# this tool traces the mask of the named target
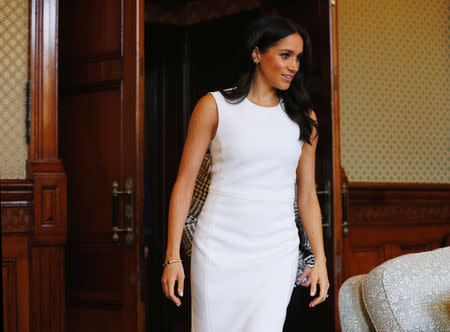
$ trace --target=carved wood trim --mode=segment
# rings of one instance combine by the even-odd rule
[[[389,183],[348,183],[348,235],[343,238],[343,265],[344,279],[358,274],[367,273],[373,268],[387,260],[405,254],[430,250],[447,245],[447,240],[450,236],[450,184]]]
[[[2,236],[2,265],[4,305],[6,315],[4,320],[6,331],[30,331],[30,271],[29,248],[29,237],[22,234],[8,234]]]
[[[57,114],[58,96],[57,98],[58,76],[58,0],[31,0],[31,7],[30,55],[30,71],[31,133],[28,158],[31,160],[58,160],[58,119]]]
[[[29,180],[0,180],[1,210],[1,220],[2,234],[11,233],[30,232],[32,229],[33,211],[32,207],[33,189],[33,183]]]
[[[450,219],[450,184],[384,183],[349,183],[349,197],[348,220],[350,224],[364,223],[389,224],[441,224],[449,223]]]
[[[33,182],[27,179],[5,179],[0,181],[0,190],[1,200],[2,206],[6,202],[9,204],[16,201],[26,201],[31,202],[32,198]]]
[[[65,331],[65,294],[64,255],[64,248],[58,246],[52,247],[48,246],[40,247],[32,247],[32,274],[31,278],[33,287],[33,295],[31,300],[32,314],[32,331],[55,332]]]
[[[367,190],[371,191],[376,190],[403,190],[407,189],[422,190],[420,191],[427,190],[437,190],[450,191],[450,184],[432,183],[394,183],[372,182],[349,182],[349,186],[355,189]]]
[[[1,224],[2,230],[1,229],[2,234],[11,233],[29,233],[32,229],[32,208],[16,207],[4,207],[2,204],[1,212],[1,216],[2,220]]]
[[[65,242],[67,235],[67,199],[66,176],[61,163],[30,163],[30,167],[33,169],[34,191],[34,233],[33,242],[37,241],[41,243],[48,242],[49,245],[56,244],[61,244]]]
[[[18,313],[19,309],[18,305],[17,290],[18,285],[17,284],[17,259],[14,257],[2,257],[3,283],[8,286],[3,289],[3,305],[8,309],[8,313],[5,317],[4,323],[4,327],[6,331],[18,331]]]
[[[66,174],[59,157],[58,114],[58,41],[59,0],[31,0],[30,51],[30,73],[31,131],[27,165],[27,178],[33,182],[33,222],[31,230],[31,248],[28,252],[31,268],[31,321],[32,331],[65,331],[65,303],[64,248],[67,236],[67,201]]]
[[[218,0],[214,1],[214,7],[208,0],[168,2],[145,0],[145,22],[159,23],[164,24],[190,25],[215,19],[225,16],[247,11],[258,9],[262,7],[268,7],[269,10],[273,11],[272,6],[264,1],[258,0],[236,1],[232,2],[224,0]]]

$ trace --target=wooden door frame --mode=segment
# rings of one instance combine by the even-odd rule
[[[333,243],[334,261],[333,268],[329,273],[333,273],[334,287],[335,292],[334,301],[335,323],[335,330],[340,332],[340,323],[338,305],[338,295],[340,287],[343,282],[342,277],[343,273],[342,268],[342,250],[343,246],[342,241],[342,188],[343,180],[342,176],[341,157],[340,130],[340,111],[339,88],[339,74],[338,51],[338,9],[336,1],[331,1],[330,9],[331,43],[331,68],[332,72],[331,75],[332,79],[331,83],[332,97],[332,137],[333,145],[332,149],[333,175],[333,185],[332,192],[334,193],[333,202],[333,227],[332,231],[333,237]]]
[[[137,60],[129,64],[131,70],[135,70],[136,75],[134,102],[136,106],[136,147],[138,158],[136,168],[136,197],[140,198],[135,205],[135,213],[136,217],[135,222],[138,245],[136,246],[137,268],[137,275],[141,276],[136,289],[136,307],[137,331],[142,332],[146,330],[146,306],[144,293],[147,289],[143,277],[145,274],[144,251],[144,229],[145,225],[144,216],[145,199],[144,195],[145,189],[144,177],[145,167],[144,163],[145,159],[146,144],[148,137],[145,132],[145,100],[144,96],[145,92],[145,0],[136,0],[136,23],[135,30],[129,33],[135,38],[128,41],[124,41],[126,45],[136,48],[135,50],[130,50],[131,54],[135,54]]]
[[[2,226],[7,226],[9,232],[13,229],[15,234],[24,233],[28,244],[24,256],[27,275],[20,280],[21,294],[25,292],[26,299],[25,304],[27,308],[20,313],[28,317],[16,317],[20,320],[28,321],[25,331],[50,331],[61,332],[67,329],[65,285],[65,251],[67,243],[67,188],[66,173],[60,157],[59,148],[58,100],[59,88],[58,76],[59,12],[59,0],[29,0],[29,68],[30,98],[29,102],[30,122],[28,157],[26,161],[26,178],[17,180],[0,180],[1,193],[7,193],[7,201],[3,206],[2,213],[5,217],[2,221]],[[134,67],[140,80],[136,83],[137,91],[135,101],[140,109],[138,125],[143,127],[143,98],[138,97],[143,94],[143,65],[144,47],[143,42],[135,47],[139,48],[140,66]],[[142,37],[144,32],[144,4],[142,0],[138,9],[137,31]],[[139,315],[138,324],[141,331],[145,326],[145,317]],[[138,136],[138,143],[144,145],[144,137]],[[140,178],[143,178],[143,166],[138,169]]]
[[[2,204],[2,237],[24,238],[25,242],[15,249],[14,253],[20,261],[22,273],[16,284],[18,294],[22,297],[25,308],[19,308],[17,320],[28,323],[22,326],[24,331],[53,331],[58,332],[66,330],[65,289],[65,248],[67,240],[67,204],[66,173],[59,157],[58,114],[58,14],[59,0],[29,0],[29,70],[30,92],[29,108],[30,116],[30,139],[26,164],[26,178],[17,180],[1,180],[2,199],[6,197],[6,202]]]
[[[31,331],[66,331],[65,304],[65,248],[67,240],[67,200],[66,173],[59,157],[58,110],[58,16],[59,0],[30,0],[30,69],[29,73],[30,87],[30,141],[26,166],[26,177],[33,181],[33,224],[31,238],[30,264],[31,268]]]
[[[71,199],[69,207],[69,218],[67,268],[67,321],[72,330],[98,329],[98,322],[107,322],[117,330],[128,329],[144,332],[146,316],[143,300],[142,276],[143,254],[144,167],[144,147],[145,143],[144,120],[144,40],[144,0],[125,1],[119,0],[111,3],[107,13],[101,8],[93,15],[93,4],[84,1],[79,4],[60,2],[61,59],[65,59],[60,72],[61,143],[63,147],[61,157],[70,176],[68,194]],[[80,138],[85,136],[80,130],[85,126],[107,130],[100,136],[88,136],[90,141],[100,143],[100,149],[106,148],[105,153],[114,158],[106,162],[118,161],[115,169],[112,164],[105,164],[105,169],[114,169],[114,173],[108,173],[109,184],[102,182],[100,187],[105,195],[109,192],[104,186],[109,186],[116,180],[119,185],[119,190],[123,190],[127,179],[132,178],[132,217],[124,222],[125,201],[119,198],[119,228],[130,225],[133,233],[132,244],[127,245],[123,235],[116,245],[111,238],[111,220],[102,219],[96,229],[86,228],[86,219],[81,220],[73,208],[87,212],[86,208],[91,202],[77,200],[90,185],[86,180],[85,170],[80,172],[79,160],[97,163],[98,159],[88,153],[89,149]],[[106,118],[109,113],[98,113],[101,117],[88,118],[79,112],[79,107],[92,111],[113,112],[115,117],[110,123]],[[114,280],[115,288],[102,288],[102,281],[109,278],[107,272],[111,266],[118,266]],[[106,256],[112,260],[106,260],[101,271],[86,273],[85,266],[100,263]],[[116,104],[105,106],[105,100],[96,99],[103,93],[110,94]],[[106,147],[101,139],[111,135],[117,145]],[[108,311],[96,321],[89,321],[98,309]],[[84,149],[84,155],[72,157],[71,150]],[[84,188],[77,187],[73,182],[81,179]],[[114,251],[114,255],[98,256],[100,250],[106,250],[100,255]],[[84,31],[94,31],[98,33],[86,37]],[[101,176],[97,167],[90,175]],[[109,319],[118,318],[113,324]],[[107,195],[102,202],[110,200]],[[88,221],[95,225],[94,218]],[[74,116],[75,123],[69,121]],[[102,38],[108,39],[102,44]]]

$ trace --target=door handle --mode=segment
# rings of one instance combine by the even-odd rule
[[[348,229],[349,224],[347,221],[347,199],[348,189],[347,184],[344,183],[342,186],[342,214],[343,212],[342,221],[342,225],[343,229],[342,229],[344,237],[345,236],[347,236],[349,231],[349,227]]]
[[[331,226],[331,184],[329,179],[325,185],[325,189],[320,191],[315,190],[319,198],[319,202],[322,202],[323,208],[322,225],[324,233],[324,234],[327,238],[331,238],[332,233]],[[317,184],[316,187],[317,189]]]
[[[133,181],[131,178],[127,178],[125,184],[125,190],[120,192],[118,182],[114,181],[112,185],[112,239],[114,242],[118,242],[120,238],[119,234],[126,233],[126,237],[125,239],[127,244],[131,244],[133,240]],[[125,206],[125,215],[128,222],[128,227],[124,228],[119,228],[118,221],[118,202],[119,196],[127,196],[127,202]]]

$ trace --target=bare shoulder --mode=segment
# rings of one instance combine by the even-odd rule
[[[188,133],[188,140],[190,140],[189,134],[190,132],[196,136],[197,134],[202,133],[206,133],[210,141],[212,139],[216,128],[218,124],[218,118],[217,105],[214,96],[209,93],[199,99],[194,109],[190,118],[189,128]]]
[[[212,126],[216,126],[218,121],[217,106],[214,96],[209,93],[199,99],[192,113],[191,120],[199,120],[203,123],[207,123]]]
[[[217,113],[213,111],[217,110],[217,105],[214,97],[210,92],[199,99],[195,108],[196,109],[201,109],[202,112],[206,112],[215,113]]]

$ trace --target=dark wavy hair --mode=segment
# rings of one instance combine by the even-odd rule
[[[305,76],[309,74],[311,66],[311,44],[309,36],[305,30],[289,19],[277,16],[268,16],[260,18],[251,24],[248,29],[243,42],[240,53],[238,53],[238,64],[239,78],[233,89],[222,89],[220,91],[227,101],[231,103],[240,103],[248,94],[255,75],[256,66],[251,55],[256,46],[262,54],[280,40],[292,34],[298,33],[303,40],[304,49],[300,58],[300,66],[298,71],[292,79],[290,86],[287,90],[276,90],[276,95],[283,99],[282,106],[287,115],[300,126],[300,134],[299,139],[311,144],[310,138],[315,126],[318,134],[318,123],[310,117],[311,102],[309,94],[305,87]]]

